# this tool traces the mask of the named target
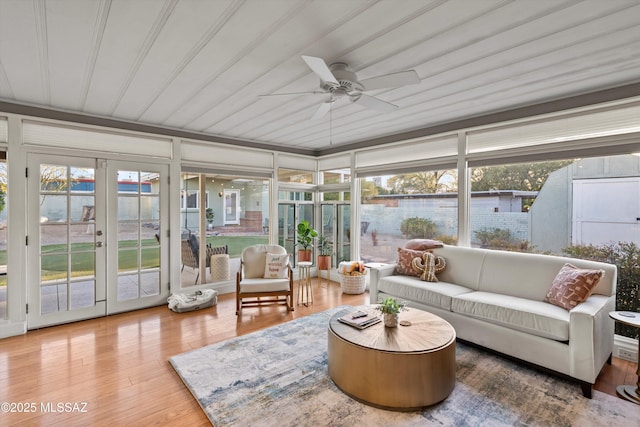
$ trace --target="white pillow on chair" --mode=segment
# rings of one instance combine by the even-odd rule
[[[288,278],[289,254],[277,254],[267,253],[264,274],[263,278],[280,278],[284,279]]]

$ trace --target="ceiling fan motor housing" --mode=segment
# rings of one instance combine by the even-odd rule
[[[337,95],[348,94],[354,90],[361,91],[362,87],[358,84],[357,77],[355,73],[347,69],[347,64],[338,62],[330,65],[330,69],[335,78],[341,86],[337,87],[333,84],[325,82],[321,82],[321,86],[323,90],[327,90]]]

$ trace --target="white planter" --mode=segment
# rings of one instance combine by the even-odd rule
[[[383,319],[385,328],[386,327],[397,327],[398,325],[398,314],[396,313],[383,313]]]

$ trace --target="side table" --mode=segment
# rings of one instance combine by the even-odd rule
[[[311,270],[312,262],[299,262],[297,265],[299,271],[298,290],[298,305],[302,304],[308,306],[313,303],[313,297],[311,283]]]
[[[636,373],[637,375],[637,381],[636,385],[621,385],[616,388],[616,392],[620,397],[637,404],[640,405],[640,359]],[[625,311],[614,311],[609,313],[609,316],[616,321],[633,327],[640,328],[640,313]],[[639,341],[638,355],[640,355],[640,339]]]

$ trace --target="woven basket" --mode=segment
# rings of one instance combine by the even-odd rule
[[[217,254],[210,257],[210,263],[211,281],[214,282],[222,281],[226,281],[230,279],[229,256],[228,254]]]
[[[365,290],[365,275],[356,276],[352,276],[340,274],[341,278],[340,280],[341,284],[342,292],[348,294],[362,294]]]

